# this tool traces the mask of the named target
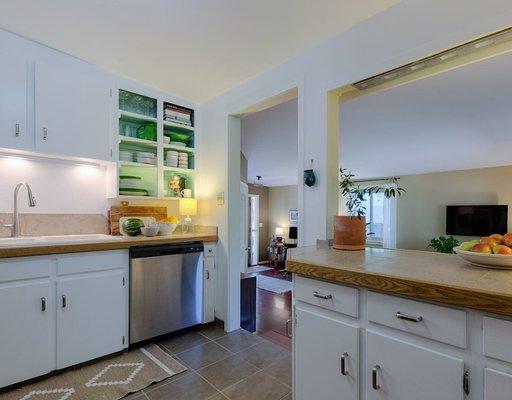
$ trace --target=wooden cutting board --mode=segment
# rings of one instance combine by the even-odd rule
[[[167,218],[167,208],[165,207],[134,206],[128,206],[116,205],[111,207],[108,213],[109,215],[109,226],[111,235],[120,235],[119,225],[119,221],[121,217],[135,217],[139,216],[146,217],[154,217],[158,221]]]

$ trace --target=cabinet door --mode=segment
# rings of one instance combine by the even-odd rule
[[[485,368],[485,381],[484,400],[510,400],[512,391],[512,375],[502,372],[488,368]]]
[[[119,270],[104,274],[94,274],[59,280],[57,282],[57,365],[58,369],[86,361],[122,350],[126,339],[126,316],[128,304],[124,283],[124,271]]]
[[[296,327],[294,333],[294,400],[330,400],[334,399],[353,400],[358,400],[358,370],[359,366],[358,357],[358,328],[296,307]]]
[[[27,61],[23,58],[0,51],[0,58],[2,61],[0,64],[0,147],[28,150],[34,150],[34,140],[33,131],[29,133],[27,129]]]
[[[105,160],[109,159],[110,149],[109,131],[110,101],[110,89],[102,75],[93,70],[86,72],[76,70],[69,66],[49,65],[42,63],[37,63],[35,77],[35,115],[36,127],[35,136],[36,150],[45,153]]]
[[[203,323],[208,323],[214,321],[215,317],[214,313],[215,305],[215,258],[211,257],[204,257],[204,266],[203,305]]]
[[[367,330],[367,359],[366,364],[367,400],[454,400],[463,399],[463,381],[464,365],[462,360],[384,336]]]
[[[11,284],[0,288],[0,361],[0,387],[2,387],[47,373],[54,369],[54,331],[52,327],[52,312],[54,305],[50,289],[50,282],[29,283]]]

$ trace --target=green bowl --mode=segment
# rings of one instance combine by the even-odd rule
[[[168,135],[169,136],[171,141],[175,142],[179,142],[183,143],[188,146],[189,143],[191,138],[190,137],[188,134],[182,133],[173,132]]]

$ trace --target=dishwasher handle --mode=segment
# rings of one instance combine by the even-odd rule
[[[190,243],[170,244],[161,245],[153,246],[142,246],[132,247],[130,250],[130,258],[141,258],[163,256],[177,254],[198,253],[204,251],[204,247],[202,242],[188,242]]]

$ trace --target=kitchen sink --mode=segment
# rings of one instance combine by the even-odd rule
[[[0,248],[11,247],[40,246],[46,246],[56,244],[68,244],[92,242],[113,241],[121,240],[123,237],[101,234],[85,234],[81,235],[69,235],[47,236],[36,236],[0,238]]]

